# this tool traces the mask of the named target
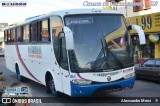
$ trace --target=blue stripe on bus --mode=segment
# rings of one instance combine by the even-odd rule
[[[98,84],[84,85],[76,85],[71,82],[71,96],[76,97],[86,96],[90,96],[94,94],[96,91],[96,90],[104,87],[119,86],[121,87],[121,90],[128,87],[130,89],[133,87],[135,80],[134,76],[133,78],[132,78],[125,80],[117,81],[108,83]]]

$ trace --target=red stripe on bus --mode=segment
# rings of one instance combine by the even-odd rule
[[[82,77],[81,77],[79,73],[76,73],[77,76],[81,79],[88,80],[86,79]]]
[[[40,82],[42,81],[40,81],[31,74],[33,73],[30,72],[25,64],[22,59],[19,51],[17,42],[15,40],[16,52],[18,56],[18,58],[20,62],[25,70],[32,78],[38,82],[42,83]]]

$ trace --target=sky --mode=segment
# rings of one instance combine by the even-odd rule
[[[84,1],[95,2],[103,2],[106,0],[0,0],[0,23],[6,22],[10,24],[16,22],[25,20],[25,18],[42,14],[45,14],[51,12],[51,11],[62,10],[76,8],[94,8],[90,6],[83,6]],[[25,7],[2,7],[2,5],[1,5],[3,1],[20,1],[24,2],[23,1],[27,2],[27,6]],[[103,8],[99,6],[99,7],[96,8]]]

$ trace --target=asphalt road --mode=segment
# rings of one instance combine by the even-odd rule
[[[143,80],[136,80],[134,88],[130,89],[132,90],[127,90],[118,92],[110,93],[111,94],[98,95],[101,97],[136,97],[160,97],[160,83],[156,82],[147,81]],[[0,72],[3,72],[3,79],[7,88],[9,88],[13,86],[27,86],[29,89],[32,96],[33,97],[53,97],[53,95],[52,94],[48,94],[47,95],[45,86],[42,85],[32,81],[28,81],[24,83],[20,82],[16,79],[16,74],[12,72],[7,69],[5,63],[5,59],[2,57],[0,57]],[[55,103],[44,104],[42,105],[44,106],[56,106],[54,105],[63,106],[77,106],[81,105],[88,106],[90,105],[95,106],[99,105],[100,106],[107,106],[105,105],[114,106],[119,106],[123,105],[128,106],[160,106],[160,103],[95,103],[95,100],[94,98],[93,101],[94,103],[57,103],[59,102]],[[32,104],[30,105],[33,106],[38,106],[43,104]],[[90,101],[92,102],[92,100]]]

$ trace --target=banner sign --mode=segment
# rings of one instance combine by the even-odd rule
[[[126,21],[127,25],[135,24],[141,26],[145,33],[149,32],[147,33],[160,32],[160,12],[157,13],[150,14],[138,16],[127,18],[126,17]],[[136,33],[136,31],[131,31],[131,33]]]

